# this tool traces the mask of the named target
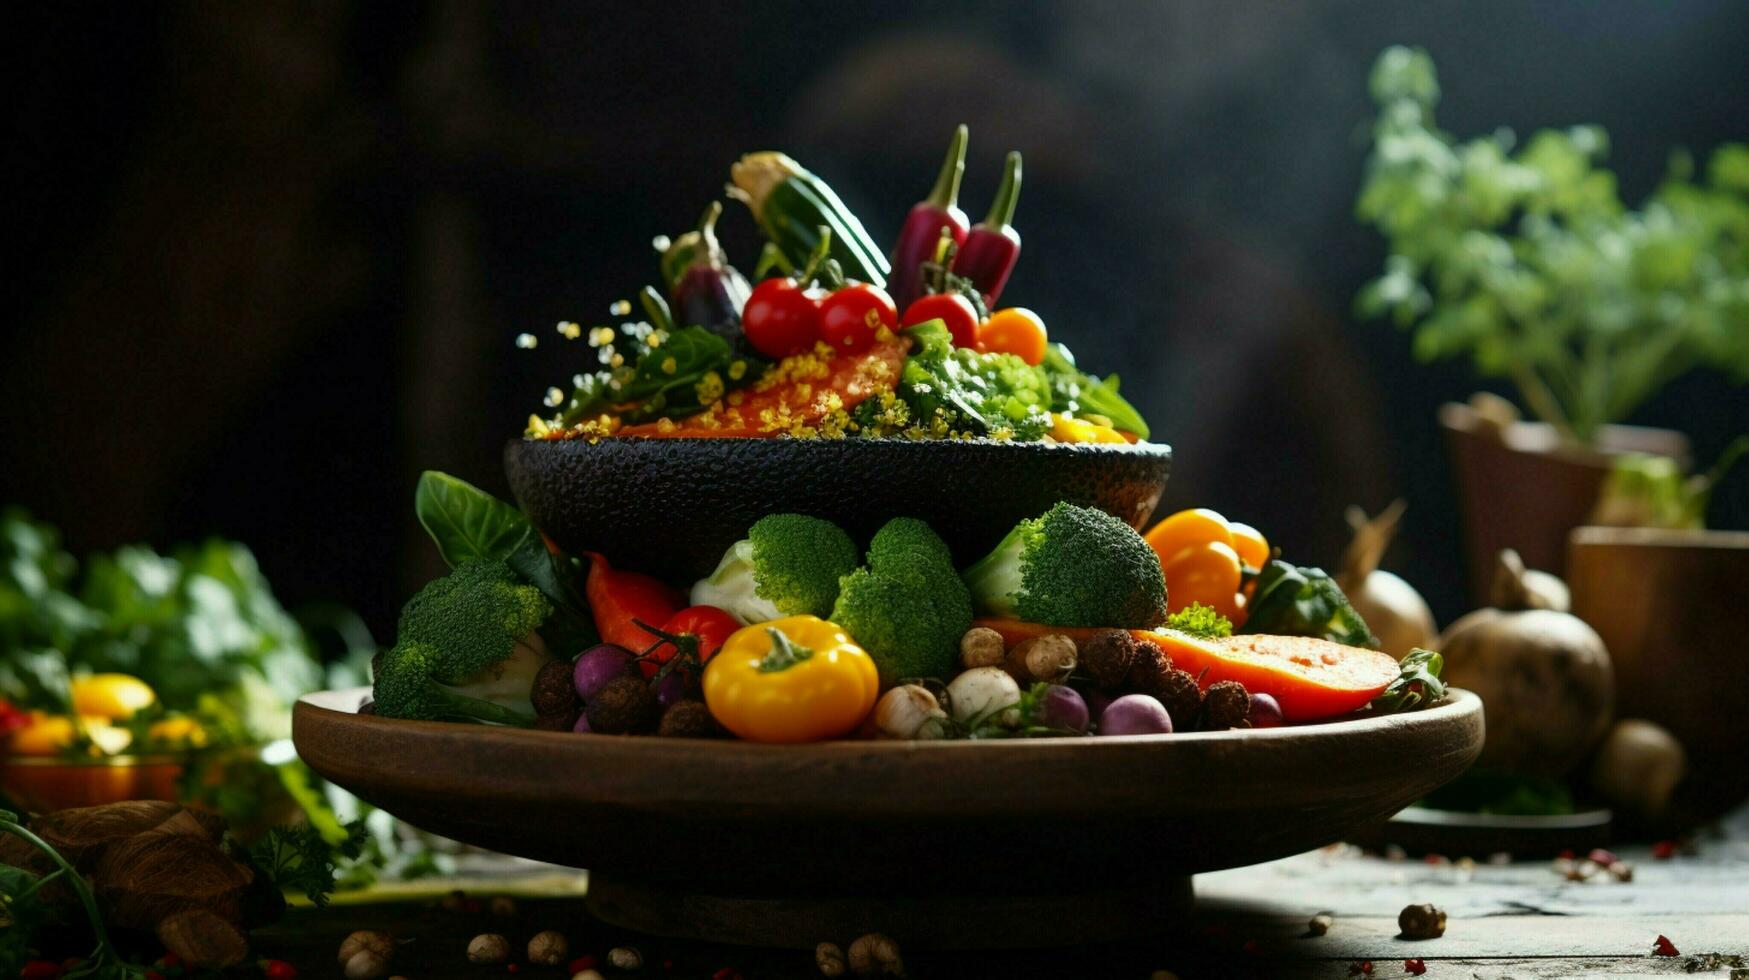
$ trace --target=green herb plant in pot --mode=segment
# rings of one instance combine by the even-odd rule
[[[1492,395],[1445,407],[1440,414],[1454,457],[1467,529],[1472,593],[1485,596],[1493,557],[1501,548],[1515,547],[1532,567],[1563,569],[1567,534],[1592,509],[1613,455],[1629,450],[1686,460],[1687,439],[1678,432],[1620,425],[1666,384],[1695,368],[1721,369],[1738,382],[1749,381],[1749,146],[1730,144],[1716,150],[1701,170],[1689,156],[1676,154],[1665,179],[1637,210],[1623,205],[1614,174],[1598,165],[1608,149],[1608,136],[1597,126],[1539,131],[1521,143],[1506,129],[1462,142],[1437,128],[1433,116],[1441,92],[1431,59],[1424,51],[1393,46],[1377,59],[1369,84],[1378,112],[1357,215],[1385,235],[1389,251],[1383,272],[1357,298],[1362,315],[1389,318],[1413,333],[1414,352],[1422,361],[1467,356],[1482,376],[1507,380],[1534,421],[1522,421],[1516,405]]]

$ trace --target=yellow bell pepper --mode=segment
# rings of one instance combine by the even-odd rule
[[[77,726],[69,716],[32,711],[27,725],[12,732],[8,746],[9,751],[20,756],[47,756],[65,753],[77,742],[80,727],[90,741],[96,755],[113,755],[126,751],[132,740],[132,732],[113,725],[105,718],[89,715],[81,716]]]
[[[1077,418],[1067,413],[1055,413],[1049,435],[1057,441],[1064,443],[1102,443],[1121,444],[1129,441],[1111,425],[1090,419]]]
[[[115,721],[126,720],[156,701],[156,695],[152,688],[137,677],[121,673],[99,673],[72,678],[71,696],[75,711],[81,715],[100,717]]]
[[[742,739],[764,742],[804,742],[844,736],[858,727],[875,705],[879,685],[877,669],[872,659],[837,625],[809,615],[797,615],[743,628],[732,634],[706,666],[701,683],[707,707],[720,724]]]

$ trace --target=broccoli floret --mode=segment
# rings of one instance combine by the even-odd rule
[[[883,688],[907,677],[948,677],[955,664],[959,638],[971,627],[971,597],[958,577],[947,545],[923,522],[909,517],[892,520],[873,536],[868,555],[868,566],[844,577],[830,619],[846,630],[874,658]]]
[[[691,591],[691,603],[721,607],[746,624],[767,622],[789,615],[827,616],[838,596],[839,580],[857,566],[857,548],[847,534],[831,522],[801,514],[776,514],[761,519],[749,529],[748,537],[731,546],[712,575],[695,583]]]
[[[1060,503],[1039,518],[1020,522],[991,553],[963,573],[977,609],[987,614],[1058,626],[1149,628],[1166,621],[1166,587],[1159,560],[1144,538],[1124,521],[1095,509]]]
[[[377,659],[374,695],[377,712],[385,716],[431,720],[474,720],[522,726],[533,722],[531,695],[535,674],[551,660],[537,632],[553,608],[536,587],[522,583],[504,562],[472,559],[462,562],[447,576],[428,583],[402,610],[396,645]]]

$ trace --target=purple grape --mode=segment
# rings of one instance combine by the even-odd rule
[[[1089,712],[1087,703],[1077,691],[1064,685],[1051,685],[1044,692],[1038,703],[1038,723],[1046,727],[1085,733],[1089,722]]]
[[[1284,723],[1282,710],[1276,698],[1266,693],[1254,693],[1250,695],[1247,718],[1251,727],[1259,729],[1281,727]]]
[[[668,672],[653,688],[658,705],[665,708],[674,703],[687,699],[690,686],[688,677],[683,669],[677,667]]]
[[[577,719],[571,728],[574,733],[590,733],[592,730],[586,712],[579,712]]]
[[[621,647],[606,643],[596,645],[583,653],[576,661],[573,672],[574,687],[579,697],[587,702],[611,681],[627,674],[633,669],[633,654]]]
[[[1173,731],[1171,719],[1163,705],[1155,697],[1139,694],[1130,694],[1114,699],[1101,716],[1099,735],[1167,734]]]

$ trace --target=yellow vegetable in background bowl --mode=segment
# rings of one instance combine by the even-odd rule
[[[156,702],[156,694],[150,686],[136,677],[120,673],[99,673],[74,678],[71,682],[71,697],[76,712],[83,716],[93,716],[114,721],[126,720]]]

